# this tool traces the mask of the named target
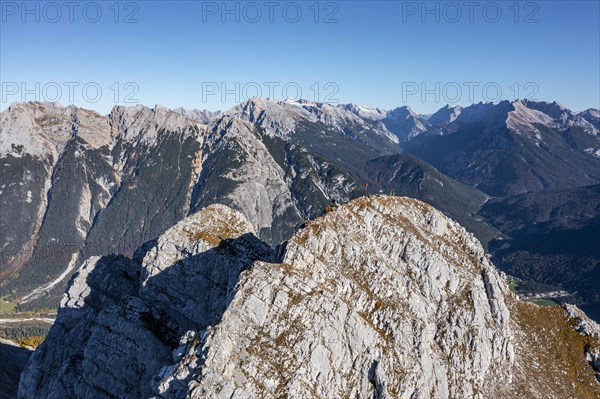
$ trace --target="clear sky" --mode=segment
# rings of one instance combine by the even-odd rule
[[[57,101],[65,105],[70,103],[108,113],[114,104],[142,104],[215,110],[227,108],[254,95],[279,99],[299,96],[311,100],[359,104],[387,109],[406,104],[418,112],[430,113],[448,103],[468,104],[474,102],[527,97],[540,100],[557,100],[572,109],[600,108],[600,10],[598,1],[445,1],[440,2],[386,1],[126,1],[21,2],[1,0],[0,57],[1,109],[16,101]]]

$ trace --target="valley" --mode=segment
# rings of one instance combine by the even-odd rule
[[[351,206],[357,212],[391,203],[404,196],[421,200],[415,209],[427,210],[430,205],[464,227],[469,240],[477,239],[501,273],[498,284],[508,301],[558,310],[575,303],[598,321],[600,263],[598,222],[600,218],[600,161],[589,148],[600,148],[599,125],[553,103],[507,102],[441,110],[427,120],[405,107],[386,111],[350,105],[337,106],[300,100],[274,101],[254,98],[227,111],[215,113],[143,107],[116,107],[106,117],[88,110],[45,103],[14,104],[0,115],[0,157],[4,172],[0,195],[0,221],[7,234],[2,237],[0,336],[31,350],[46,338],[54,349],[62,314],[94,300],[81,276],[93,262],[101,262],[111,276],[115,267],[127,276],[125,285],[100,290],[134,290],[121,299],[141,306],[131,317],[142,320],[145,329],[126,332],[139,338],[150,333],[161,341],[155,349],[161,353],[181,338],[180,327],[201,331],[214,316],[186,314],[199,311],[186,293],[196,285],[211,286],[191,271],[184,272],[196,282],[169,294],[176,303],[190,302],[191,306],[173,313],[152,302],[142,306],[134,293],[140,260],[171,228],[217,204],[239,212],[240,222],[255,233],[239,242],[241,253],[259,251],[242,269],[254,267],[252,261],[274,262],[299,243],[316,222]],[[213,231],[190,233],[223,250],[234,250],[217,228]],[[187,386],[168,377],[152,389],[185,392]],[[359,314],[379,334],[389,334],[376,320],[367,318],[368,306]],[[553,160],[570,154],[558,167]],[[560,125],[549,110],[560,112]],[[396,228],[412,231],[403,221]],[[383,244],[364,242],[375,250]],[[455,248],[449,238],[441,244]],[[164,329],[179,322],[176,331]],[[468,299],[453,299],[466,306]]]
[[[273,101],[255,98],[221,113],[195,113],[158,107],[116,107],[108,117],[79,108],[39,103],[15,104],[1,114],[3,174],[0,220],[8,233],[4,238],[0,273],[8,274],[0,287],[0,294],[25,310],[56,306],[71,275],[88,256],[115,253],[131,254],[140,245],[152,239],[181,218],[217,201],[240,210],[256,225],[261,237],[272,246],[287,240],[296,227],[319,215],[331,199],[342,203],[365,194],[363,185],[368,184],[372,193],[393,193],[422,199],[459,221],[493,252],[499,268],[530,283],[549,284],[578,294],[562,298],[582,305],[597,302],[599,293],[585,273],[598,273],[594,228],[599,210],[598,185],[580,186],[600,182],[598,158],[585,149],[599,147],[598,121],[577,115],[557,103],[505,102],[450,109],[445,107],[426,121],[406,107],[387,112],[351,105],[337,106],[301,100]],[[503,165],[515,165],[513,148],[527,149],[520,158],[532,163],[508,174]],[[548,174],[539,188],[517,170]],[[541,265],[566,264],[568,258],[569,270],[553,277]],[[574,248],[566,241],[581,234],[593,241]],[[539,233],[519,231],[519,226],[535,224],[543,226]],[[16,215],[27,215],[18,231],[10,228]],[[546,164],[557,157],[565,159],[564,170]],[[582,180],[562,180],[563,174],[583,176]],[[546,254],[541,246],[549,242],[555,253]],[[77,131],[76,135],[53,135],[55,131]],[[565,280],[565,273],[582,282],[578,285]],[[14,201],[25,193],[30,201]],[[588,171],[583,174],[569,170],[575,167]],[[527,187],[533,194],[516,194]],[[578,202],[559,202],[578,197]],[[545,218],[531,219],[536,212]],[[444,149],[445,156],[434,149]]]

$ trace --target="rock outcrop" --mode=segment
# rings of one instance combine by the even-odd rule
[[[500,397],[560,397],[552,394],[537,396],[523,389],[531,367],[526,362],[537,350],[528,346],[538,325],[530,325],[538,306],[520,303],[510,293],[502,276],[494,268],[477,240],[456,223],[428,205],[413,199],[383,196],[359,199],[337,207],[303,227],[288,243],[274,251],[258,239],[252,225],[241,214],[222,205],[212,205],[178,223],[159,238],[142,246],[131,259],[119,255],[89,258],[73,278],[61,304],[58,317],[44,344],[34,352],[21,378],[18,398],[149,398],[261,398],[265,397],[316,398],[477,398]],[[561,322],[553,321],[575,337],[585,337],[587,352],[572,355],[582,379],[566,392],[585,393],[600,387],[593,377],[599,346],[596,325],[572,306]],[[559,348],[567,343],[543,337]],[[558,372],[547,377],[562,381]]]
[[[79,398],[120,397],[140,398],[152,396],[151,381],[165,364],[171,363],[171,352],[188,329],[200,330],[217,323],[235,286],[239,273],[258,259],[270,260],[271,249],[254,236],[251,225],[239,213],[220,205],[214,205],[191,217],[183,220],[154,242],[147,243],[130,259],[119,255],[89,258],[74,276],[62,301],[57,319],[40,350],[36,351],[20,385],[20,397]]]
[[[513,352],[508,310],[504,302],[505,286],[489,262],[478,242],[458,225],[424,203],[406,198],[380,197],[372,200],[361,199],[345,205],[310,223],[289,241],[281,264],[259,263],[243,274],[236,294],[218,326],[193,337],[199,337],[196,347],[191,337],[182,353],[192,358],[184,356],[169,377],[176,381],[192,370],[195,374],[189,386],[193,398],[313,397],[320,398],[477,397],[498,384],[510,384]],[[160,393],[170,392],[164,382]]]
[[[159,238],[142,246],[131,259],[118,255],[89,258],[73,278],[61,304],[57,320],[44,343],[34,352],[20,381],[18,398],[261,398],[265,397],[316,398],[385,398],[592,397],[600,388],[593,375],[599,346],[596,325],[575,308],[569,307],[570,316],[554,309],[553,316],[536,323],[538,306],[517,302],[475,238],[434,208],[414,199],[382,196],[359,199],[337,207],[303,227],[288,243],[274,251],[258,239],[252,225],[241,214],[222,205],[212,205],[178,223]],[[539,386],[545,377],[554,379],[562,389],[541,393],[525,388]],[[544,350],[555,344],[555,356],[532,359],[536,352],[532,339]],[[540,332],[558,329],[574,339],[562,341],[560,334],[544,336]],[[578,377],[564,376],[555,366],[574,369]],[[587,352],[575,353],[581,343]],[[549,370],[549,376],[534,370]],[[546,328],[547,319],[555,323]]]

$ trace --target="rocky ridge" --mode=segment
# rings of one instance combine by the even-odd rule
[[[523,346],[520,338],[527,328],[511,309],[521,306],[508,290],[503,278],[494,268],[477,240],[456,223],[426,204],[413,199],[383,196],[359,199],[336,208],[300,229],[285,245],[273,251],[256,237],[256,232],[240,213],[221,205],[210,206],[181,221],[156,240],[142,246],[132,259],[116,256],[88,259],[71,281],[56,322],[43,345],[33,355],[20,381],[19,398],[108,397],[213,398],[304,397],[329,398],[351,397],[372,398],[492,397],[519,393],[525,362],[537,349]],[[593,369],[581,353],[582,378],[571,391],[593,398]],[[588,330],[598,328],[587,319]],[[550,376],[560,381],[563,375]]]

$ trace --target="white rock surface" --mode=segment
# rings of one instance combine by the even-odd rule
[[[437,111],[432,115],[428,118],[428,122],[434,125],[448,124],[453,122],[461,115],[462,107],[457,105],[453,107],[449,104]]]
[[[256,124],[278,136],[285,137],[295,131],[299,121],[319,122],[341,132],[348,126],[357,126],[360,131],[372,131],[386,139],[391,143],[398,143],[398,138],[381,123],[375,125],[365,122],[371,118],[363,119],[364,114],[346,106],[339,106],[302,100],[289,99],[284,101],[279,101],[257,98],[253,98],[232,108],[226,114],[240,118]]]
[[[72,280],[56,322],[45,343],[36,351],[21,379],[19,398],[176,397],[206,398],[307,397],[336,398],[344,397],[377,398],[483,397],[497,387],[510,383],[513,349],[510,316],[504,300],[508,290],[475,239],[460,226],[426,204],[408,198],[378,197],[353,201],[308,224],[289,241],[278,264],[268,248],[254,237],[253,226],[239,213],[220,205],[211,206],[183,220],[156,240],[138,250],[134,260],[117,257],[90,258]]]
[[[64,107],[57,103],[48,103],[31,102],[27,103],[15,103],[0,114],[0,158],[10,154],[16,157],[28,154],[44,159],[49,157],[53,163],[56,163],[66,144],[75,134],[81,137],[93,148],[98,148],[104,145],[111,145],[113,138],[110,133],[108,118],[102,116],[94,111],[78,108],[74,106]]]

